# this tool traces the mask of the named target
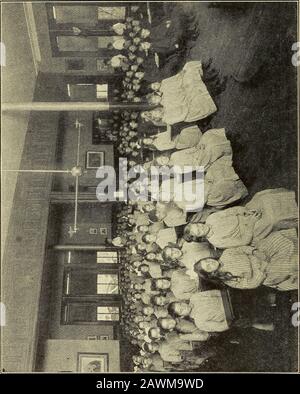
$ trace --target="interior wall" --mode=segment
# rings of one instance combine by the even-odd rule
[[[60,137],[62,138],[60,150],[60,162],[58,168],[61,169],[70,169],[76,165],[77,145],[77,137],[78,133],[75,124],[76,120],[80,121],[83,125],[80,136],[80,154],[79,163],[86,172],[79,179],[79,185],[82,186],[96,187],[100,181],[96,177],[96,169],[86,169],[86,157],[88,151],[104,153],[104,164],[112,166],[114,165],[114,149],[113,144],[109,144],[93,145],[92,140],[92,121],[93,113],[89,112],[70,112],[65,114],[65,123],[63,135]],[[55,191],[70,192],[69,187],[75,185],[74,178],[69,174],[60,174],[55,177]]]
[[[49,372],[77,372],[78,353],[108,353],[108,372],[120,372],[120,356],[119,341],[95,341],[73,340],[48,340],[46,343],[45,356],[43,370]]]
[[[51,304],[51,309],[49,333],[49,338],[54,339],[78,339],[85,340],[88,336],[97,335],[95,336],[104,335],[108,335],[110,339],[114,339],[114,326],[109,324],[73,325],[61,324],[61,315],[63,287],[63,258],[64,256],[62,251],[58,251],[54,254],[56,263],[54,268],[57,274],[53,277],[52,288],[52,293],[50,302]]]
[[[59,244],[63,245],[67,244],[76,245],[104,245],[107,238],[111,238],[112,228],[111,222],[112,220],[112,211],[111,204],[107,203],[102,204],[100,203],[80,203],[78,210],[78,223],[79,231],[70,238],[69,229],[74,223],[74,204],[64,205],[61,210],[61,222],[59,231],[60,233],[59,240]],[[100,234],[100,229],[106,229],[108,234]],[[91,229],[97,230],[97,234],[91,234]]]

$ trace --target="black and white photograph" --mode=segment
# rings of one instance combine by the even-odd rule
[[[1,1],[1,304],[0,374],[18,373],[49,374],[98,374],[121,373],[125,376],[161,373],[174,376],[219,373],[298,373],[300,306],[299,298],[298,197],[299,68],[300,62],[299,5],[296,1]]]

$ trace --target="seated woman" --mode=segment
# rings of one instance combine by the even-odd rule
[[[179,301],[170,303],[168,309],[170,315],[185,318],[190,318],[199,329],[206,332],[220,332],[228,330],[229,328],[227,321],[224,307],[221,292],[218,290],[207,290],[209,291],[197,292],[191,296],[189,303]]]
[[[204,180],[200,178],[201,174],[197,175],[198,179],[183,179],[183,181],[177,177],[167,179],[161,182],[159,196],[159,200],[163,202],[173,202],[181,209],[186,212],[193,212],[202,210],[205,205],[220,208],[239,200],[245,197],[248,193],[247,189],[234,170],[232,166],[232,159],[228,156],[224,156],[214,162],[208,169],[204,176]]]
[[[244,198],[248,195],[248,190],[233,168],[231,156],[227,155],[222,157],[221,157],[212,163],[205,174],[204,181],[204,187],[205,201],[208,206],[213,207],[222,208]]]
[[[204,133],[200,139],[199,143],[195,146],[172,153],[169,157],[166,155],[156,157],[155,162],[160,165],[165,165],[172,166],[176,165],[184,169],[184,166],[203,166],[206,171],[209,166],[222,156],[229,156],[231,159],[232,151],[230,141],[226,138],[225,129],[211,129]],[[184,143],[184,136],[182,136],[182,143]]]
[[[170,243],[176,243],[177,239],[176,230],[172,227],[173,228],[168,228],[160,230],[155,234],[155,233],[149,234],[151,233],[145,233],[142,238],[142,241],[146,243],[146,244],[150,244],[155,243],[162,249]]]
[[[147,343],[144,348],[147,352],[153,353],[158,352],[162,358],[164,362],[168,362],[174,364],[179,364],[187,362],[193,364],[200,365],[213,353],[206,352],[197,357],[191,340],[187,339],[182,335],[175,332],[170,333],[166,334],[165,338],[157,342]]]
[[[171,133],[171,127],[167,125],[167,129],[166,131],[143,139],[143,144],[149,149],[153,150],[164,151],[176,149],[178,150],[182,149],[191,148],[197,145],[201,138],[202,134],[198,126],[192,126],[182,129],[180,133],[174,138],[172,138]]]
[[[187,225],[184,232],[190,236],[205,237],[214,247],[222,249],[240,246],[248,245],[252,242],[256,242],[264,238],[274,230],[288,228],[296,228],[298,219],[298,211],[294,192],[284,189],[267,189],[269,190],[257,193],[249,203],[245,207],[239,206],[226,209],[209,215],[205,223],[195,223]]]
[[[222,282],[231,287],[242,289],[251,289],[263,285],[280,290],[296,290],[298,283],[297,273],[298,267],[298,243],[296,229],[290,229],[273,232],[254,246],[243,246],[226,249],[218,260],[209,258],[203,259],[196,263],[194,268],[201,278],[211,281]]]
[[[175,244],[166,246],[163,250],[162,255],[165,261],[168,262],[177,263],[181,266],[186,268],[186,274],[190,276],[191,278],[195,278],[193,266],[201,257],[203,258],[214,257],[214,251],[207,242],[189,242],[183,241],[180,246]]]
[[[160,90],[162,93],[162,97],[161,104],[164,108],[163,119],[164,122],[171,125],[182,121],[189,122],[197,121],[205,118],[216,112],[217,108],[206,87],[202,79],[203,74],[201,62],[197,61],[192,61],[187,63],[179,73],[169,78],[162,80]]]
[[[185,269],[177,269],[172,272],[170,278],[158,278],[153,281],[154,287],[157,290],[162,290],[166,291],[167,290],[171,291],[174,296],[176,300],[189,300],[192,294],[199,290],[199,282],[198,277],[193,278],[193,279],[188,276]]]

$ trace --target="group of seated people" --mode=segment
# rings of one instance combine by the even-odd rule
[[[116,130],[120,127],[119,153],[129,158],[128,166],[130,170],[141,166],[145,174],[134,185],[135,198],[122,205],[116,215],[116,235],[110,243],[119,248],[122,255],[121,282],[124,304],[121,322],[124,334],[138,350],[133,359],[134,371],[183,371],[200,370],[215,353],[215,341],[223,333],[236,325],[269,331],[275,329],[271,322],[261,322],[252,318],[242,324],[232,307],[228,289],[254,289],[264,285],[278,291],[296,290],[298,285],[298,209],[294,191],[281,188],[261,190],[250,198],[247,188],[234,169],[231,144],[225,128],[201,127],[218,109],[205,80],[202,62],[187,61],[180,71],[146,84],[146,101],[155,108],[140,114],[132,111],[115,112],[113,120]],[[121,93],[120,100],[139,102],[135,98],[137,92],[142,86],[130,62],[138,60],[138,51],[151,51],[160,42],[154,40],[155,30],[144,28],[130,19],[125,26],[117,26],[123,38],[119,66],[127,73],[123,84],[124,88],[134,92],[133,96]],[[166,169],[179,168],[182,176],[191,171],[192,176],[183,181],[192,191],[199,190],[203,192],[178,198],[176,191],[182,185],[182,179],[173,174],[168,178],[159,177],[159,190],[153,190],[149,171],[154,166]],[[196,168],[201,168],[202,174],[200,181],[193,174]],[[128,58],[124,55],[123,50],[129,50]],[[138,152],[147,152],[147,159]],[[164,28],[169,29],[168,22],[164,21]],[[143,138],[139,137],[143,126]],[[173,54],[168,52],[164,59]]]
[[[202,65],[197,62],[192,62],[186,65],[184,70],[177,77],[177,82],[167,78],[175,75],[183,66],[184,57],[182,53],[187,51],[187,43],[199,33],[192,17],[178,13],[175,6],[163,5],[168,8],[168,17],[162,16],[153,19],[150,24],[143,7],[131,6],[131,15],[126,18],[124,22],[114,24],[112,28],[117,37],[113,43],[108,44],[109,49],[114,49],[118,53],[106,61],[121,75],[121,86],[113,90],[112,100],[118,102],[148,103],[154,107],[162,97],[162,105],[168,101],[168,96],[173,95],[175,86],[183,73],[185,82],[189,90],[193,90],[193,84],[203,80],[197,76],[196,69],[200,69],[201,76],[203,77]],[[108,138],[115,143],[119,153],[127,156],[134,160],[141,154],[141,133],[137,129],[137,117],[132,117],[135,113],[129,113],[115,109],[111,125],[111,129],[108,134]],[[209,94],[203,82],[199,87],[198,94],[194,93],[193,102],[189,103],[189,108],[195,108],[201,104],[200,96]],[[171,124],[169,119],[173,119],[173,124],[177,122],[179,107],[171,109],[169,105],[164,121]],[[206,112],[214,112],[214,103],[205,102],[208,108],[201,108],[203,118]],[[186,117],[188,122],[193,118],[199,119],[198,113],[188,113]],[[182,111],[187,102],[176,102]],[[147,126],[144,131],[148,134],[156,131]],[[193,82],[190,78],[192,74],[197,78]],[[146,120],[149,113],[144,113]],[[158,91],[160,87],[164,94]],[[153,116],[158,110],[154,109]]]
[[[266,286],[278,291],[296,290],[298,283],[298,245],[297,234],[298,210],[294,191],[281,188],[264,190],[256,193],[246,204],[239,201],[247,196],[247,189],[234,171],[231,160],[232,155],[230,142],[226,138],[225,129],[206,131],[202,136],[200,130],[197,148],[189,155],[184,155],[184,151],[192,148],[179,149],[174,147],[171,154],[164,156],[164,163],[176,165],[176,154],[179,154],[179,167],[181,155],[200,162],[204,169],[204,199],[199,197],[201,207],[196,213],[188,211],[186,201],[178,200],[164,201],[163,193],[159,193],[159,199],[152,201],[128,201],[117,214],[117,235],[111,242],[122,251],[122,267],[121,282],[124,299],[123,327],[125,334],[131,338],[131,343],[139,348],[139,353],[133,357],[134,371],[181,371],[200,370],[205,362],[214,356],[214,342],[216,337],[236,324],[238,320],[232,311],[228,294],[223,292],[222,288],[249,289]],[[249,319],[245,326],[263,330],[273,330],[273,325]],[[220,175],[213,171],[214,165],[219,166]],[[159,163],[160,151],[153,161]],[[227,173],[236,175],[228,178]]]

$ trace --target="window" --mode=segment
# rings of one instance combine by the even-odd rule
[[[84,302],[69,302],[65,300],[63,302],[63,314],[62,316],[64,324],[100,324],[109,322],[113,323],[119,322],[120,318],[120,307],[113,303],[104,303],[90,302],[92,303]]]
[[[111,306],[98,306],[97,309],[97,321],[119,321],[119,307]]]
[[[73,5],[57,5],[52,7],[52,11],[54,20],[59,24],[74,23],[81,23],[94,26],[97,22],[97,11],[96,6],[87,5],[83,6]]]
[[[87,250],[83,251],[79,250],[73,251],[66,251],[64,254],[64,263],[67,265],[71,264],[76,265],[81,265],[83,269],[85,265],[95,265],[95,267],[100,266],[101,264],[105,266],[107,264],[113,264],[112,269],[118,269],[118,251],[111,250],[107,250]]]
[[[107,48],[108,44],[112,44],[117,40],[121,38],[118,36],[101,36],[99,37],[98,38],[98,47],[99,49],[103,49]]]
[[[117,6],[113,7],[98,7],[98,20],[124,20],[125,18],[126,12],[126,8],[124,7]]]
[[[98,274],[97,277],[97,294],[117,294],[119,293],[118,274]]]
[[[107,250],[73,250],[64,252],[63,265],[63,282],[61,312],[61,320],[63,324],[85,325],[86,324],[99,324],[117,326],[120,319],[122,300],[119,289],[119,278],[118,251],[111,248]]]
[[[99,100],[107,101],[108,99],[108,84],[97,84],[96,87],[96,98]]]
[[[84,37],[80,36],[64,35],[56,35],[56,39],[58,50],[61,52],[72,52],[77,53],[77,56],[81,56],[78,52],[82,53],[87,52],[93,52],[97,53],[98,49],[98,42],[97,37],[91,36]]]
[[[116,251],[97,251],[97,263],[100,264],[114,264],[118,263],[118,252]]]

